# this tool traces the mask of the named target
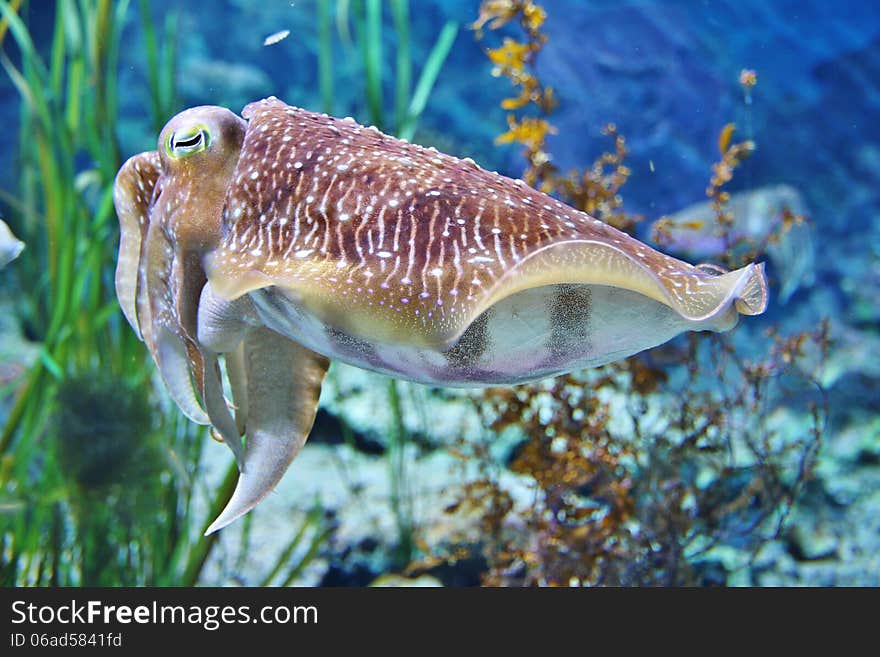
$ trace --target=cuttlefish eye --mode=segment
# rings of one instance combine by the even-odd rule
[[[210,133],[207,127],[203,124],[198,124],[175,131],[170,134],[166,143],[166,152],[170,157],[179,159],[187,157],[206,150],[210,144]]]

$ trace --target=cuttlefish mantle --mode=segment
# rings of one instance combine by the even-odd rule
[[[309,112],[271,98],[246,105],[240,117],[220,107],[195,107],[175,116],[161,132],[157,150],[131,157],[116,176],[115,201],[122,231],[116,280],[119,302],[129,323],[147,345],[173,398],[190,420],[211,425],[238,458],[241,474],[231,501],[207,531],[217,531],[251,509],[274,488],[306,440],[314,419],[323,378],[331,358],[414,382],[454,386],[512,385],[624,358],[690,330],[726,331],[742,316],[763,313],[768,299],[762,263],[729,272],[688,264],[657,251],[631,237],[524,184],[443,153],[399,140],[352,121]],[[231,403],[223,397],[222,360],[232,395]]]

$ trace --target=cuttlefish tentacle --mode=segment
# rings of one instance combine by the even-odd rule
[[[189,369],[183,370],[177,362],[159,362],[161,372],[166,381],[173,380],[172,384],[191,404],[195,403],[198,409],[191,405],[190,411],[203,414],[206,419],[203,423],[212,425],[222,441],[230,448],[240,465],[243,461],[243,448],[241,442],[241,433],[238,429],[224,397],[219,363],[215,353],[201,345],[197,338],[197,316],[201,291],[205,285],[205,277],[198,258],[191,252],[187,257],[173,257],[171,279],[178,282],[172,286],[165,285],[161,293],[148,289],[149,297],[160,307],[157,311],[169,330],[161,334],[173,345],[183,345],[189,357]],[[177,342],[168,334],[172,331],[176,334]],[[161,303],[164,298],[172,299],[170,303]],[[201,400],[201,406],[195,399],[196,392]]]
[[[329,360],[265,328],[249,330],[243,341],[243,352],[248,405],[244,462],[236,488],[226,507],[205,532],[209,534],[223,528],[252,509],[276,486],[306,441],[315,417],[323,379],[329,364]]]
[[[209,416],[225,442],[232,447],[240,466],[244,465],[244,454],[241,449],[240,436],[246,432],[247,402],[247,378],[244,363],[244,337],[250,328],[257,326],[251,302],[245,297],[231,303],[217,299],[212,293],[210,284],[206,284],[202,289],[198,306],[197,339],[204,354],[217,366],[216,354],[224,354],[227,373],[233,398],[235,412],[233,417],[222,395],[222,387],[218,367],[216,376],[206,379],[203,390]]]
[[[247,383],[244,356],[244,346],[243,341],[232,351],[225,355],[225,364],[234,403],[234,419],[240,435],[245,433],[247,424],[248,408]]]
[[[223,395],[220,367],[216,354],[208,350],[203,351],[205,362],[205,374],[201,386],[204,403],[211,423],[217,431],[225,444],[231,449],[240,468],[244,465],[244,451],[241,440],[243,429],[235,420]]]
[[[224,397],[219,363],[216,354],[209,349],[205,349],[197,340],[197,318],[200,293],[205,284],[205,277],[198,258],[191,252],[188,258],[174,258],[174,265],[183,269],[172,278],[177,281],[183,281],[171,290],[172,304],[175,319],[173,325],[177,327],[178,339],[185,347],[189,355],[190,373],[181,373],[182,384],[192,378],[188,389],[196,388],[208,420],[217,432],[221,441],[231,449],[240,466],[243,461],[243,448],[241,442],[241,435],[236,426],[232,415]],[[151,295],[152,299],[161,295]]]
[[[164,217],[150,222],[144,255],[143,295],[146,301],[139,306],[147,310],[140,312],[150,319],[143,335],[158,366],[159,371],[173,399],[189,419],[200,424],[213,425],[241,464],[243,456],[241,437],[223,395],[220,370],[216,355],[199,344],[196,337],[198,301],[205,279],[197,259],[190,253],[182,252],[180,245],[172,244]],[[168,190],[162,190],[157,200],[160,209],[163,194]]]

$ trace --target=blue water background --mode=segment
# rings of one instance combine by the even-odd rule
[[[719,128],[733,119],[743,132],[748,123],[759,149],[733,188],[785,181],[803,190],[820,224],[843,236],[876,214],[880,131],[880,4],[855,0],[802,2],[795,0],[662,1],[546,0],[548,44],[540,56],[538,69],[543,82],[553,86],[562,103],[552,119],[559,131],[549,142],[554,159],[562,168],[585,166],[609,144],[600,135],[601,126],[614,121],[628,140],[634,174],[625,196],[631,209],[655,216],[701,199]],[[155,1],[151,5],[160,23],[167,12],[179,12],[182,104],[223,104],[237,110],[247,101],[272,93],[293,104],[320,110],[317,79],[315,3],[307,0],[252,3],[233,0]],[[421,122],[429,138],[435,133],[488,166],[516,176],[523,167],[515,146],[497,150],[491,139],[506,125],[497,101],[511,91],[507,80],[490,77],[491,66],[470,29],[461,30]],[[121,59],[122,139],[127,152],[150,147],[153,140],[145,116],[147,90],[140,27],[132,7]],[[420,1],[410,3],[416,72],[444,21],[454,20],[465,26],[477,16],[477,1]],[[349,114],[366,121],[356,63],[337,44],[336,69],[351,81],[337,85],[336,114]],[[35,3],[29,18],[39,45],[46,49],[52,21],[45,3]],[[741,68],[756,69],[758,81],[749,119],[737,79]],[[386,104],[391,107],[394,37],[386,9]],[[3,135],[3,180],[8,180],[15,148],[14,130]],[[13,116],[19,101],[5,76],[0,87],[5,116]],[[286,28],[292,35],[274,46],[263,47],[264,36]]]

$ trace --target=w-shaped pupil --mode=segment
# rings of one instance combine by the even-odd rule
[[[196,146],[200,142],[202,138],[202,132],[198,132],[190,138],[180,139],[181,140],[173,139],[172,142],[172,148],[183,147],[189,147]]]

